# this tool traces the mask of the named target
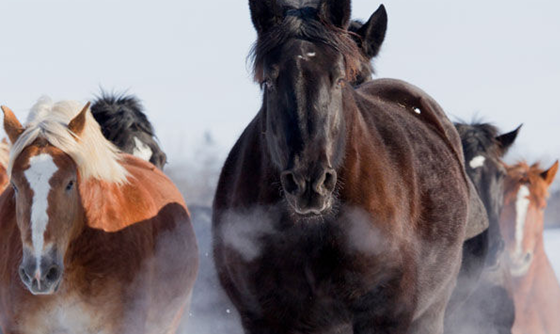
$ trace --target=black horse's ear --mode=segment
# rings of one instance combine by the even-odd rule
[[[384,5],[381,5],[371,16],[368,21],[355,31],[349,30],[356,33],[360,38],[355,38],[358,45],[366,56],[370,60],[377,55],[385,38],[387,27],[388,17]],[[356,28],[357,26],[353,23]]]
[[[510,132],[501,135],[495,138],[499,145],[503,155],[505,154],[514,142],[523,124],[521,124],[514,130]]]
[[[350,21],[351,11],[351,0],[322,0],[318,7],[318,14],[321,19],[333,25],[338,28],[347,29]]]
[[[281,19],[282,15],[281,8],[277,5],[276,0],[249,0],[249,5],[253,24],[258,34],[264,33],[279,23]]]

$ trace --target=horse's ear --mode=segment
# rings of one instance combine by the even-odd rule
[[[322,0],[318,7],[318,14],[321,19],[324,20],[338,28],[347,29],[350,21],[351,11],[351,0]]]
[[[501,135],[495,138],[499,145],[502,152],[502,155],[506,155],[505,154],[514,142],[523,124],[521,124],[514,130],[510,132]]]
[[[548,186],[550,186],[554,180],[555,177],[559,167],[559,161],[557,160],[553,165],[552,167],[545,171],[541,173],[541,176],[544,180]]]
[[[349,30],[357,34],[359,38],[355,38],[358,45],[366,56],[370,60],[377,55],[385,38],[387,27],[388,17],[384,5],[381,5],[371,16],[368,21],[356,30],[350,29]],[[357,27],[355,23],[352,24]]]
[[[70,122],[68,126],[68,129],[77,136],[79,137],[82,133],[85,127],[86,122],[86,118],[88,110],[89,110],[90,102],[88,102],[83,108]]]
[[[264,33],[279,23],[282,17],[281,7],[277,5],[276,0],[249,0],[249,5],[253,24],[258,34]]]
[[[0,106],[4,114],[4,129],[10,140],[13,145],[24,131],[24,128],[18,120],[12,110],[5,106]]]

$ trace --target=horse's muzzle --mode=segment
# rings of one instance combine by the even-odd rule
[[[524,276],[528,271],[531,266],[533,258],[533,254],[529,252],[521,256],[512,257],[509,262],[510,272],[513,277],[517,277]]]
[[[287,200],[290,205],[296,214],[304,217],[311,216],[318,216],[323,214],[331,209],[333,200],[333,192],[335,188],[337,179],[337,174],[335,170],[328,168],[319,173],[317,177],[308,178],[304,177],[300,174],[293,171],[284,171],[281,175],[281,183]]]
[[[59,263],[56,260],[46,256],[42,256],[38,266],[38,264],[34,256],[25,258],[19,268],[19,275],[21,280],[31,293],[35,295],[45,295],[52,294],[57,291],[61,281],[63,272],[63,265]]]

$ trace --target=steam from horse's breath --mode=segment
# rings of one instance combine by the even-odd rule
[[[211,210],[207,207],[192,207],[193,223],[199,244],[200,256],[200,272],[194,289],[191,307],[189,315],[185,315],[178,334],[200,334],[221,333],[242,334],[243,332],[238,313],[222,289],[217,278],[212,255]],[[253,226],[266,215],[267,208],[260,207],[249,210],[244,214],[236,213],[229,213],[238,224],[238,228],[228,229],[232,242],[238,250],[252,257],[260,255],[260,245],[259,238],[274,233],[280,233],[269,224],[265,224],[265,228]],[[382,251],[381,245],[383,241],[378,231],[371,230],[362,212],[355,210],[350,213],[355,222],[349,231],[353,239],[351,246],[359,251],[378,252]],[[470,334],[478,332],[488,334],[501,334],[498,330],[492,330],[481,323],[476,323],[474,319],[480,319],[488,310],[502,307],[499,298],[485,298],[485,300],[473,305],[471,321],[453,324],[454,332],[449,334]],[[484,292],[499,297],[500,292],[491,288]],[[377,245],[373,242],[367,242],[367,240],[378,240],[381,242]],[[252,232],[248,230],[251,225],[256,229]]]

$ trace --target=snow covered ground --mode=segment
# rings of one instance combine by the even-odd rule
[[[193,218],[193,223],[199,244],[200,258],[200,267],[199,276],[195,285],[189,317],[185,318],[179,333],[184,334],[209,334],[217,333],[242,334],[242,329],[239,322],[239,317],[235,309],[221,288],[217,278],[212,259],[211,236],[211,209],[204,207],[192,207],[191,211]],[[545,230],[545,245],[547,253],[554,267],[558,277],[560,277],[560,229]]]

